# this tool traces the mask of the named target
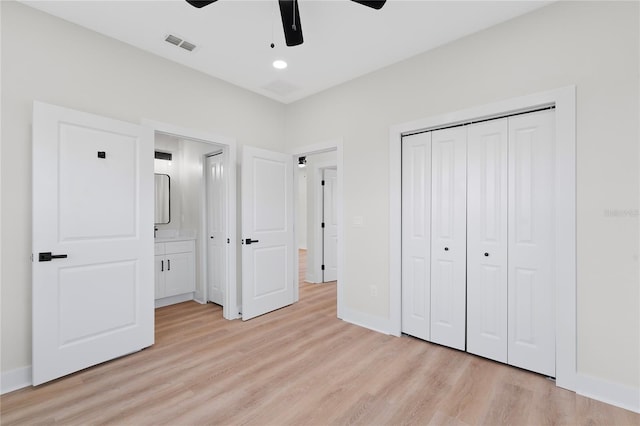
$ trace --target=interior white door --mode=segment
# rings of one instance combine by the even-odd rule
[[[431,216],[431,132],[402,137],[402,144],[402,297],[402,332],[426,340],[430,340],[430,288],[431,238],[430,234]]]
[[[37,385],[96,364],[148,347],[154,343],[154,258],[153,235],[154,209],[153,132],[140,126],[51,105],[35,102],[34,106],[33,129],[33,257],[33,384]]]
[[[324,169],[323,172],[323,232],[323,282],[333,281],[337,280],[337,248],[338,226],[337,203],[337,169]]]
[[[432,179],[431,276],[431,322],[430,341],[465,351],[466,317],[466,128],[460,127],[432,131]]]
[[[508,135],[506,118],[468,126],[467,133],[467,265],[467,351],[491,359],[506,363],[507,359],[507,141]]]
[[[208,300],[222,306],[224,302],[224,295],[226,283],[227,247],[226,217],[225,213],[226,207],[226,188],[224,164],[224,155],[222,152],[206,158],[206,164],[207,176],[206,180],[207,190],[207,227],[208,231],[207,250],[207,262]]]
[[[243,149],[241,189],[242,195],[242,319],[246,320],[283,307],[295,302],[294,274],[293,193],[293,174],[292,156],[284,154],[246,146]]]
[[[509,118],[509,198],[508,205],[509,227],[508,240],[508,363],[529,370],[555,377],[555,318],[554,249],[554,149],[555,113],[549,110]]]

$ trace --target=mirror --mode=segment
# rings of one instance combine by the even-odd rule
[[[168,224],[170,221],[170,176],[166,174],[155,174],[155,224]]]

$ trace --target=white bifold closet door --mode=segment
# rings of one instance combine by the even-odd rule
[[[430,341],[465,351],[466,317],[466,145],[466,127],[461,127],[432,131],[431,210],[431,308]]]
[[[430,252],[431,240],[430,236],[431,218],[431,132],[402,137],[402,144],[402,302],[402,331],[413,336],[426,340],[430,340],[430,265],[431,261]]]
[[[508,204],[508,358],[509,364],[550,376],[555,376],[555,347],[554,246],[554,196],[554,150],[555,116],[552,110],[509,117]]]
[[[410,335],[550,376],[555,376],[555,358],[554,197],[554,111],[547,110],[403,137],[402,167],[402,331]]]
[[[468,126],[467,215],[467,351],[488,358],[506,363],[507,359],[507,182],[507,143],[508,136],[507,119],[505,118]]]

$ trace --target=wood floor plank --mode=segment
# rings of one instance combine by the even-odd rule
[[[509,424],[526,425],[567,424],[640,425],[640,415],[583,397],[556,387],[554,383],[541,376],[413,338],[387,336],[336,319],[336,282],[323,284],[300,284],[300,303],[245,322],[223,320],[220,306],[186,302],[156,310],[156,344],[146,350],[96,366],[41,386],[22,389],[0,397],[0,422],[4,425],[202,425],[398,425],[403,424],[436,425]]]

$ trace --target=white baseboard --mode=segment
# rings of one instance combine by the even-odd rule
[[[640,414],[640,388],[638,388],[613,382],[583,374],[578,373],[576,379],[576,393],[602,402],[635,412]]]
[[[187,293],[174,296],[167,297],[155,300],[155,308],[158,308],[187,301],[194,300],[194,294],[193,292]]]
[[[4,372],[1,375],[0,381],[1,385],[1,394],[8,393],[32,385],[32,370],[31,366],[27,366]]]
[[[353,310],[348,308],[344,308],[342,314],[341,320],[378,332],[384,334],[390,334],[390,323],[389,319],[376,316]]]

